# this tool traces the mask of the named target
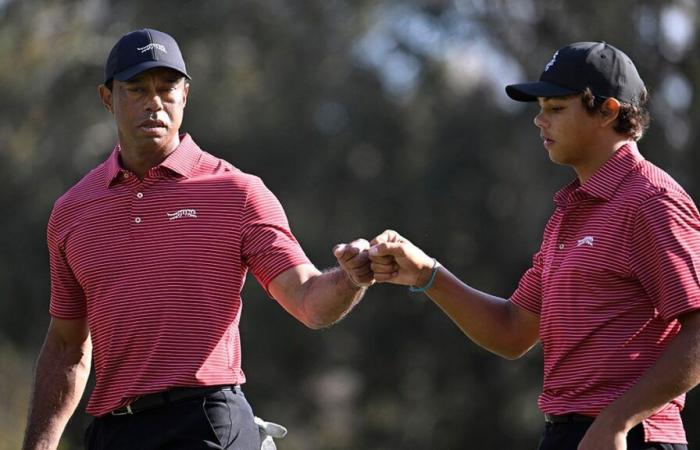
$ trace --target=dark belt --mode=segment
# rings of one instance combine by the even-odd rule
[[[136,399],[128,405],[114,410],[109,413],[115,416],[129,415],[163,406],[165,405],[198,398],[202,398],[213,393],[224,390],[239,390],[240,386],[224,385],[222,386],[213,386],[182,388],[176,388],[169,390],[145,395]]]
[[[595,417],[588,416],[580,414],[572,413],[559,415],[555,414],[551,414],[545,413],[544,416],[547,423],[559,424],[574,423],[592,423],[595,419]]]

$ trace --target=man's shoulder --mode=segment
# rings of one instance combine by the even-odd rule
[[[73,208],[80,204],[97,195],[106,191],[108,187],[108,183],[106,179],[106,163],[103,162],[91,170],[61,196],[57,200],[54,206],[54,210],[61,210]]]
[[[201,157],[192,175],[197,178],[207,178],[212,177],[230,185],[235,188],[240,189],[247,190],[258,185],[263,184],[261,178],[254,174],[246,172],[235,166],[227,160],[216,156],[206,151],[202,150]]]

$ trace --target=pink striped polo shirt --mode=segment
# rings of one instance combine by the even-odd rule
[[[538,406],[543,412],[555,414],[578,413],[594,416],[629,389],[658,358],[680,329],[677,316],[700,308],[700,217],[692,200],[670,176],[643,158],[633,142],[622,147],[583,186],[576,180],[555,195],[556,209],[546,226],[540,251],[534,255],[532,267],[525,273],[511,299],[516,304],[540,316],[540,338],[544,352],[544,383]],[[680,415],[686,396],[680,396],[643,422],[646,440],[656,442],[685,443],[686,439]]]
[[[48,224],[51,282],[50,314],[56,318],[71,319],[87,317],[92,339],[96,383],[87,407],[87,413],[98,416],[125,405],[138,396],[175,387],[242,383],[246,381],[241,366],[241,350],[238,326],[242,309],[241,291],[249,268],[265,290],[276,276],[291,267],[309,262],[290,230],[284,211],[276,198],[257,177],[242,172],[228,163],[201,150],[188,135],[183,135],[180,146],[160,165],[151,169],[142,181],[120,166],[118,145],[107,160],[89,173],[56,202]]]

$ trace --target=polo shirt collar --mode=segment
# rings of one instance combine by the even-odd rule
[[[640,162],[644,160],[643,156],[639,152],[635,142],[629,142],[616,151],[582,186],[577,179],[562,189],[555,195],[554,199],[557,204],[564,204],[587,197],[592,197],[607,201],[611,200],[619,186],[630,171]]]
[[[159,166],[168,169],[186,178],[192,177],[195,167],[201,156],[202,151],[187,132],[181,138],[180,144]]]
[[[177,174],[186,178],[190,178],[193,174],[202,152],[202,151],[187,132],[180,136],[180,145],[157,167],[163,167]],[[108,187],[117,180],[123,169],[119,160],[119,156],[121,149],[118,143],[105,163],[105,180]]]

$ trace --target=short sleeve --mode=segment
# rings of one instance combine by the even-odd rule
[[[542,297],[542,271],[543,263],[542,248],[532,257],[532,265],[521,278],[517,288],[510,299],[516,305],[528,311],[539,315],[541,311]]]
[[[269,294],[268,285],[275,277],[294,266],[311,263],[291,231],[284,211],[279,201],[259,178],[251,176],[244,210],[242,228],[242,256],[244,264],[251,269],[253,274],[261,285]]]
[[[66,225],[59,220],[56,207],[54,207],[47,228],[47,241],[49,253],[51,288],[51,295],[49,311],[52,316],[61,319],[77,319],[85,317],[87,313],[84,291],[75,277],[66,257],[64,241],[65,232],[60,228]]]
[[[665,193],[645,201],[641,206],[635,219],[634,228],[629,257],[631,270],[636,276],[664,319],[670,321],[687,312],[700,308],[700,217],[696,208],[689,196],[678,193]]]

